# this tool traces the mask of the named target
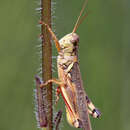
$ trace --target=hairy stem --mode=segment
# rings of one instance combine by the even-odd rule
[[[42,37],[43,35],[42,40],[42,77],[43,81],[46,81],[52,78],[52,52],[51,41],[51,37],[47,29],[44,25],[42,25],[41,29]],[[53,126],[52,121],[53,117],[52,102],[52,84],[50,84],[45,88],[46,94],[46,100],[45,98],[47,105],[46,104],[47,111],[47,115],[48,125],[46,129],[48,130],[52,130]],[[51,27],[51,0],[41,0],[41,9],[42,7],[41,16],[41,20],[43,21]]]

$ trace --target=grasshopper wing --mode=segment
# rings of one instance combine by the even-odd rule
[[[72,82],[74,85],[76,97],[77,110],[78,110],[80,121],[81,119],[83,129],[86,130],[91,130],[91,125],[88,113],[88,109],[86,105],[86,101],[85,96],[86,95],[83,87],[83,82],[81,76],[80,70],[78,62],[75,62],[72,68],[70,73]]]

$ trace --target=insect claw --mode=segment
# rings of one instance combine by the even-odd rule
[[[39,24],[47,26],[49,26],[41,20],[40,19]]]
[[[99,118],[100,118],[101,114],[101,112],[96,108],[92,111],[93,115],[96,114],[96,117]]]
[[[96,117],[99,118],[100,118],[101,114],[101,112],[97,109],[96,108],[96,112],[98,116]]]

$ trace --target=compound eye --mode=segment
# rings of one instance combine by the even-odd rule
[[[77,35],[73,35],[71,41],[73,44],[77,44],[79,41],[79,36]]]

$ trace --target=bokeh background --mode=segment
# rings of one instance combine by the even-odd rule
[[[99,108],[102,113],[102,117],[99,119],[91,119],[93,130],[130,130],[130,93],[130,42],[130,0],[89,0],[88,4],[88,8],[90,12],[88,16],[78,29],[77,32],[80,36],[80,66],[84,83],[85,89],[93,102]],[[39,0],[21,0],[7,0],[5,1],[1,0],[0,3],[0,71],[0,130],[37,130],[34,112],[33,90],[34,86],[34,75],[39,71],[40,62],[38,53],[39,53],[38,45],[40,45],[38,38],[40,28],[37,25],[39,18],[39,13],[34,9],[40,7]],[[57,36],[59,39],[66,34],[71,32],[81,8],[84,0],[61,0],[59,1],[53,0],[53,27]],[[74,129],[67,124],[65,117],[65,112],[62,120],[61,129],[64,130]],[[64,104],[62,98],[59,107],[64,111]],[[54,47],[53,51],[56,51]]]

